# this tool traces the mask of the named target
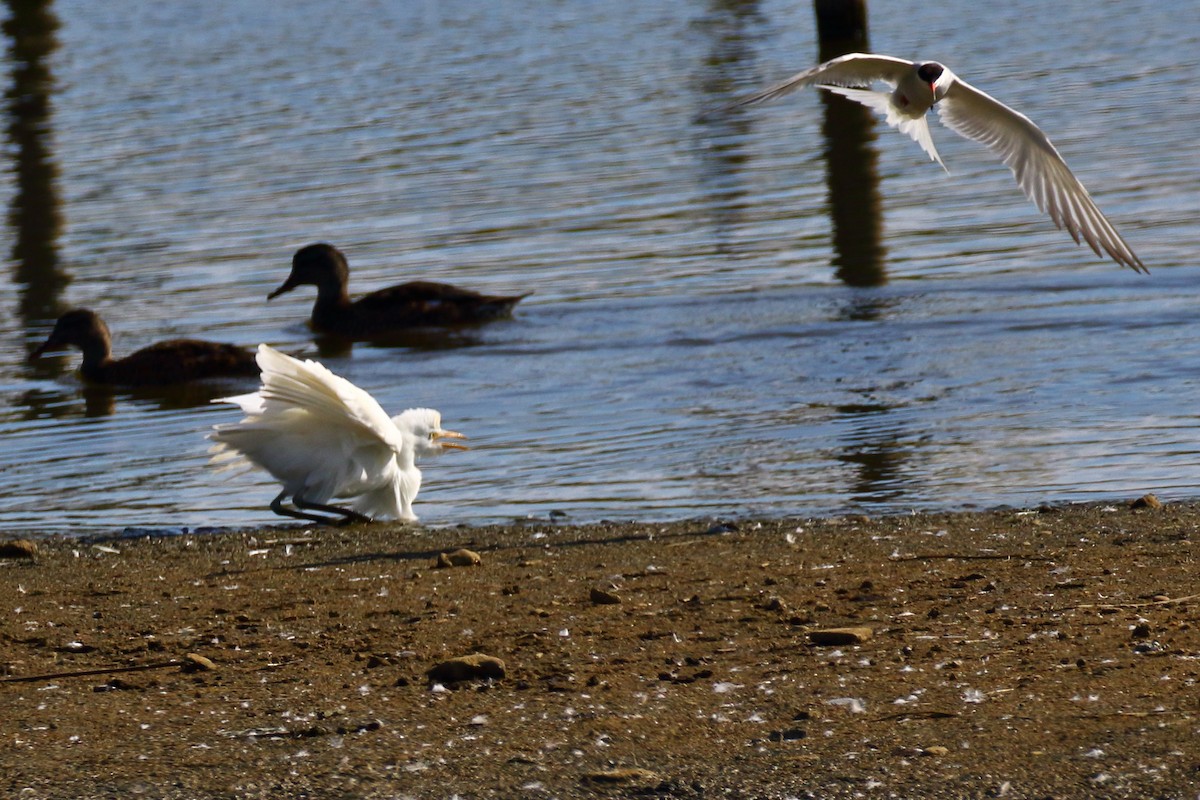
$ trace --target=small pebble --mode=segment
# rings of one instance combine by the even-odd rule
[[[845,627],[841,628],[820,629],[808,632],[809,642],[819,646],[843,646],[863,643],[871,638],[874,631],[868,627]]]
[[[0,542],[0,558],[26,558],[31,559],[35,558],[38,552],[38,547],[33,541],[27,540],[10,540],[12,541]]]
[[[657,774],[649,770],[637,768],[615,768],[617,769],[604,770],[585,773],[582,777],[582,782],[591,783],[615,784],[622,783],[650,783],[659,781]]]
[[[465,549],[459,549],[452,552],[439,554],[434,568],[443,568],[477,566],[482,563],[481,555],[473,551]]]
[[[622,603],[620,596],[614,593],[596,588],[590,589],[590,600],[593,604],[600,605],[613,605]]]
[[[777,596],[773,596],[760,606],[763,610],[784,613],[788,611],[787,605],[783,599]]]
[[[184,657],[181,667],[182,671],[187,672],[212,671],[217,669],[216,664],[209,659],[201,655],[194,653],[188,653]]]
[[[1130,503],[1130,508],[1135,509],[1158,509],[1162,508],[1162,502],[1152,493],[1148,493]]]
[[[505,661],[495,657],[479,653],[469,655],[453,658],[438,664],[428,670],[426,674],[430,683],[452,684],[470,680],[495,679],[504,679],[506,672]]]
[[[782,731],[774,731],[769,734],[768,739],[773,742],[795,741],[806,737],[806,730],[799,728],[790,728]]]

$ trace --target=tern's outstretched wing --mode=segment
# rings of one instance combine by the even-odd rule
[[[1065,228],[1076,242],[1085,241],[1098,256],[1106,254],[1118,263],[1144,273],[1148,271],[1110,222],[1097,207],[1084,187],[1073,174],[1046,135],[1028,118],[957,78],[937,105],[942,122],[962,136],[984,144],[1003,160],[1012,171],[1022,191],[1061,228]]]
[[[893,57],[872,54],[852,53],[831,60],[802,72],[757,92],[745,96],[719,109],[721,111],[736,107],[759,104],[773,100],[806,86],[817,84],[832,86],[867,87],[880,80],[895,87],[903,75],[914,67],[913,62]]]

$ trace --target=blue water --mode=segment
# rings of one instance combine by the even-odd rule
[[[1020,195],[1008,171],[980,147],[932,124],[949,176],[904,137],[875,126],[877,255],[870,281],[849,276],[833,234],[821,93],[805,90],[771,105],[697,122],[697,113],[814,63],[818,55],[810,3],[435,2],[338,4],[319,0],[75,3],[48,4],[58,28],[32,58],[5,37],[6,135],[1,185],[7,310],[0,319],[0,529],[81,533],[125,528],[259,524],[277,520],[265,506],[278,490],[265,474],[221,475],[208,469],[206,431],[239,415],[207,399],[253,389],[252,380],[163,395],[87,390],[73,373],[79,357],[24,363],[62,309],[87,305],[109,321],[118,356],[164,338],[184,336],[272,346],[317,358],[374,394],[389,412],[429,404],[475,446],[429,463],[416,511],[426,524],[481,523],[564,511],[573,520],[900,511],[1197,494],[1200,269],[1194,257],[1200,205],[1200,106],[1188,101],[1200,76],[1200,32],[1168,4],[949,0],[918,20],[909,2],[871,2],[874,51],[944,61],[961,76],[1036,120],[1152,272],[1142,277],[1079,248]],[[535,290],[512,318],[434,346],[320,351],[306,325],[311,288],[266,303],[300,245],[331,240],[349,255],[354,293],[424,276],[494,292]]]

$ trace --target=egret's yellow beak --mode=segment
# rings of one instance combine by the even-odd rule
[[[444,439],[464,439],[468,438],[464,434],[447,430],[442,430],[437,432],[433,436],[433,441],[444,449],[469,450],[468,446],[452,442],[442,441]]]

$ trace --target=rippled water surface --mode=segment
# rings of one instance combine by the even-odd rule
[[[0,318],[0,528],[79,531],[267,523],[276,486],[264,474],[218,475],[206,467],[206,431],[239,415],[207,399],[253,389],[253,379],[165,393],[95,391],[73,374],[79,355],[25,363],[63,309],[87,305],[109,321],[118,356],[164,338],[184,336],[273,346],[314,357],[373,393],[387,410],[434,405],[475,447],[429,463],[416,510],[425,523],[485,522],[562,511],[575,520],[958,508],[1136,496],[1193,497],[1199,485],[1200,273],[1194,258],[1200,205],[1200,105],[1189,101],[1200,78],[1200,28],[1181,24],[1173,4],[947,0],[918,20],[908,2],[872,0],[871,47],[882,53],[943,60],[968,81],[1017,107],[1040,124],[1152,272],[1142,277],[1077,247],[1021,196],[1007,170],[982,149],[933,123],[947,176],[910,141],[877,125],[843,172],[838,147],[855,140],[815,89],[764,106],[697,120],[697,113],[814,63],[819,57],[810,2],[336,2],[247,0],[157,3],[73,1],[5,6],[4,311]],[[357,293],[421,276],[493,291],[536,291],[509,321],[399,347],[322,348],[306,328],[311,286],[267,303],[301,244],[332,241],[348,254]]]

